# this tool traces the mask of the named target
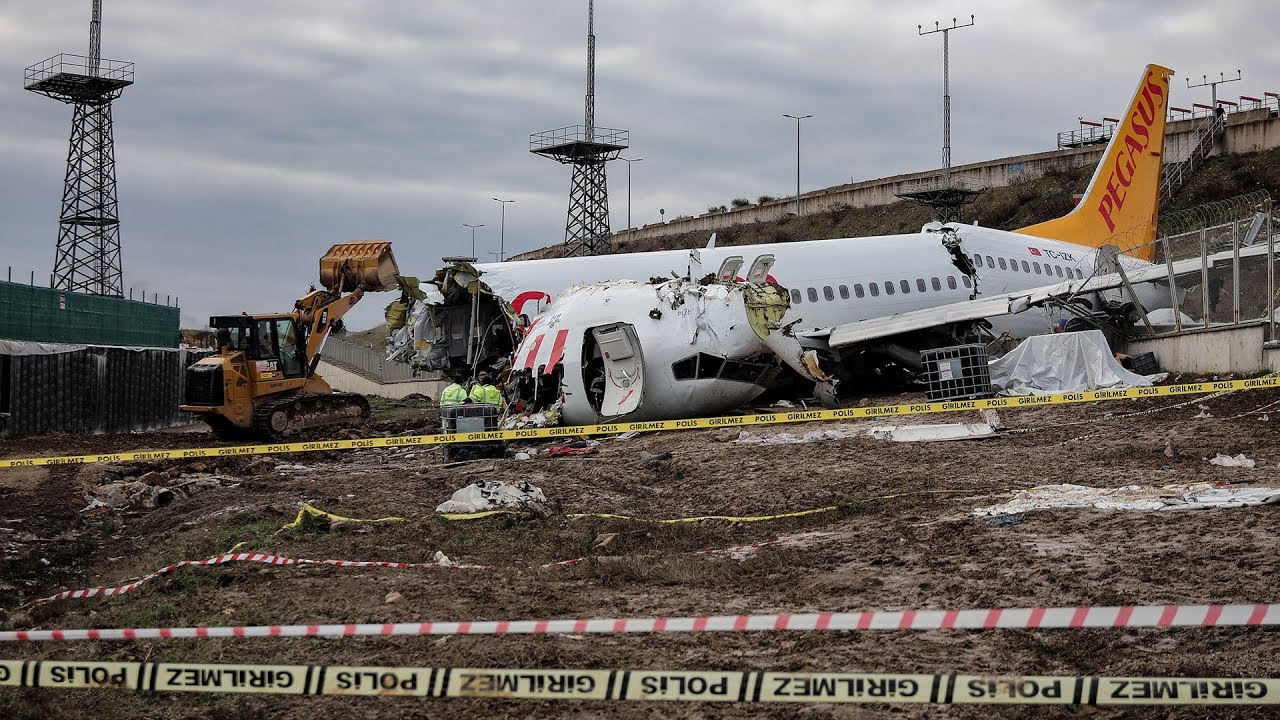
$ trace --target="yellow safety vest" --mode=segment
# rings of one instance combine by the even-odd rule
[[[494,385],[483,385],[477,384],[471,389],[470,398],[473,402],[498,405],[502,405],[503,400],[500,392]]]
[[[461,404],[467,399],[467,392],[459,383],[453,383],[445,388],[442,392],[439,405],[445,407]]]

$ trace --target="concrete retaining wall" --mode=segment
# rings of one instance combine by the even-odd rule
[[[396,399],[402,398],[413,393],[424,395],[436,401],[445,384],[437,380],[424,378],[419,380],[401,381],[379,383],[340,367],[321,360],[316,371],[336,390],[367,395],[376,395]]]
[[[1173,372],[1202,373],[1224,373],[1246,374],[1270,370],[1280,372],[1280,351],[1264,350],[1263,345],[1266,335],[1266,323],[1253,324],[1184,332],[1180,335],[1142,340],[1131,340],[1124,351],[1131,355],[1153,351],[1161,368]]]

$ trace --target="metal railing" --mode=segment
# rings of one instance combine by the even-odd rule
[[[331,335],[326,341],[321,354],[323,360],[379,383],[399,382],[425,379],[421,377],[415,377],[409,365],[388,360],[383,351],[367,346],[358,345]]]
[[[90,57],[78,55],[61,53],[25,69],[25,86],[29,86],[63,74],[102,78],[131,84],[134,80],[134,63],[100,58],[95,72]]]
[[[1057,132],[1057,145],[1059,149],[1081,147],[1096,144],[1108,143],[1114,134],[1117,127],[1115,123],[1107,123],[1096,126],[1083,127],[1077,130]]]
[[[602,127],[595,127],[590,130],[584,125],[574,125],[530,134],[530,150],[535,153],[549,149],[578,143],[611,146],[609,147],[626,148],[629,144],[629,131]]]
[[[1166,201],[1187,182],[1191,174],[1202,161],[1209,156],[1221,134],[1225,131],[1225,115],[1214,115],[1204,118],[1194,131],[1197,138],[1194,145],[1186,158],[1179,162],[1165,165],[1161,175],[1160,197],[1161,201]]]

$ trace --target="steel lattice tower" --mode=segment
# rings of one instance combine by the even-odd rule
[[[606,163],[616,158],[628,147],[629,135],[628,131],[595,127],[595,65],[594,0],[588,1],[586,97],[584,124],[531,134],[530,151],[573,166],[564,243],[564,256],[595,255],[607,253],[610,247],[610,235]]]
[[[101,0],[93,0],[89,56],[59,54],[28,68],[25,74],[25,89],[73,105],[74,110],[61,210],[53,278],[54,287],[71,291],[122,297],[123,287],[111,109],[112,103],[133,80],[133,63],[100,59]]]

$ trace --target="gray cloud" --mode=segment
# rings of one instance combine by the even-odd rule
[[[316,258],[332,241],[376,237],[392,240],[405,271],[429,273],[442,255],[470,250],[465,223],[486,223],[477,235],[480,255],[498,248],[498,195],[518,200],[508,211],[507,248],[521,250],[557,242],[561,237],[570,170],[528,153],[528,133],[582,121],[585,3],[575,0],[402,3],[370,0],[355,3],[106,0],[103,55],[137,62],[137,81],[115,108],[126,283],[181,298],[189,326],[212,313],[283,310],[314,280]],[[805,112],[802,179],[804,189],[934,167],[940,159],[940,37],[918,38],[915,25],[973,12],[978,25],[953,35],[953,158],[959,163],[1046,149],[1080,115],[1096,117],[1121,111],[1145,62],[1167,63],[1184,76],[1243,68],[1246,80],[1224,88],[1224,95],[1255,94],[1280,87],[1280,51],[1271,37],[1280,9],[1262,0],[1207,6],[1193,2],[926,3],[730,0],[625,2],[598,2],[597,123],[632,131],[633,205],[635,223],[700,212],[738,196],[787,195],[794,185],[794,125],[780,114]],[[0,86],[0,252],[22,278],[33,268],[46,282],[52,258],[70,110],[21,90],[18,70],[57,52],[84,52],[88,3],[0,1],[0,62],[12,80]],[[625,167],[609,168],[614,228],[626,224]],[[374,323],[384,300],[374,298],[356,310],[356,325]],[[1176,80],[1175,103],[1203,99]]]

